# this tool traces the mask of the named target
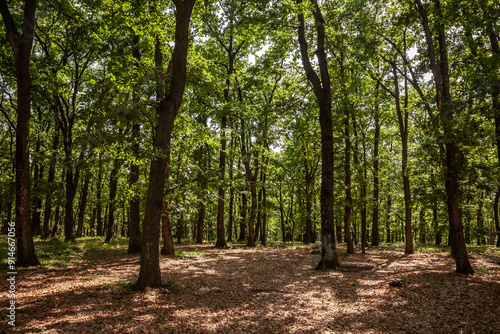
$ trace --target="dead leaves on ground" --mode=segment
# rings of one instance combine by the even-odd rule
[[[165,257],[161,258],[162,278],[166,288],[137,292],[129,289],[139,272],[139,255],[123,255],[123,250],[110,251],[106,256],[89,257],[60,268],[36,268],[19,272],[17,290],[17,328],[7,328],[5,315],[0,330],[16,333],[457,333],[487,333],[500,331],[500,256],[489,254],[475,254],[471,256],[473,265],[478,274],[473,277],[453,274],[454,262],[446,253],[420,253],[406,255],[370,249],[367,254],[346,255],[344,249],[340,248],[341,271],[313,271],[319,256],[311,253],[311,247],[299,246],[288,248],[239,247],[221,250],[212,249],[210,245],[182,245],[182,257]],[[2,280],[2,299],[6,301],[6,281]]]

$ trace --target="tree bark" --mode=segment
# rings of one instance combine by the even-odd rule
[[[138,195],[134,194],[133,198],[129,202],[130,213],[129,218],[129,235],[128,254],[133,254],[141,252],[141,237],[140,214],[140,199]],[[132,127],[132,134],[133,140],[132,149],[135,157],[138,158],[140,153],[140,145],[141,125],[134,120]],[[138,45],[140,41],[140,35],[135,34],[133,38],[133,43],[132,55],[134,59],[134,76],[138,78],[138,69],[141,59],[141,53]],[[129,186],[135,193],[135,185],[139,180],[140,172],[140,168],[138,164],[132,161],[130,168],[129,179]],[[139,108],[140,100],[136,87],[133,88],[132,97],[135,108]],[[137,6],[139,5],[139,1],[137,1]]]
[[[245,193],[240,194],[242,195],[241,199],[240,218],[240,234],[238,238],[238,241],[245,241],[246,239],[246,224],[245,219],[246,221],[247,205],[247,197]]]
[[[88,171],[85,178],[84,183],[81,194],[81,199],[80,197],[78,216],[77,231],[76,236],[79,237],[83,236],[83,226],[84,220],[87,201],[88,191],[90,180],[90,171]]]
[[[218,195],[217,218],[217,239],[216,243],[215,248],[227,248],[227,244],[225,239],[224,222],[225,193],[224,185],[223,185],[225,176],[226,142],[226,134],[227,116],[223,114],[221,121],[221,137],[220,142],[221,146],[220,151],[219,164],[220,180],[221,184],[218,189]],[[224,94],[227,100],[229,99],[229,79],[226,80],[228,87],[225,89]]]
[[[379,229],[379,151],[380,129],[380,118],[378,97],[379,93],[379,85],[377,82],[376,89],[376,100],[374,116],[375,126],[374,140],[373,167],[373,203],[372,226],[372,246],[377,246],[380,244]]]
[[[161,250],[161,255],[174,255],[175,253],[173,238],[171,230],[170,220],[170,216],[168,210],[168,201],[164,199],[162,210],[162,236],[164,241],[163,246]]]
[[[154,150],[162,153],[152,159],[151,163],[142,238],[141,243],[141,263],[139,276],[135,288],[142,290],[148,287],[161,287],[161,276],[159,264],[159,227],[161,216],[165,183],[165,173],[167,165],[166,153],[169,149],[171,135],[175,118],[182,101],[186,79],[186,69],[188,45],[189,23],[193,7],[196,0],[173,0],[176,9],[175,45],[171,61],[173,65],[169,91],[165,98],[158,101],[156,110],[158,118],[153,143]]]
[[[450,82],[448,67],[447,49],[445,29],[439,0],[433,1],[436,12],[435,16],[437,20],[435,24],[438,34],[437,38],[439,45],[439,67],[436,58],[433,41],[434,39],[429,26],[429,22],[427,12],[420,0],[415,0],[419,12],[422,19],[422,25],[425,35],[428,51],[428,57],[430,61],[433,75],[436,92],[436,104],[440,114],[443,127],[444,138],[446,138],[445,146],[446,158],[445,185],[447,197],[446,201],[448,210],[450,230],[452,246],[452,254],[456,261],[456,273],[473,274],[474,272],[468,258],[464,237],[460,204],[460,174],[462,169],[461,162],[461,153],[458,144],[458,139],[454,134],[453,130],[454,118],[454,111],[451,105]]]
[[[51,160],[47,182],[52,189],[55,176],[57,159],[59,142],[59,136],[58,131],[55,131],[53,144],[52,147]],[[45,203],[44,218],[42,236],[43,239],[47,239],[50,234],[50,227],[52,207],[52,191],[48,191],[46,196]]]
[[[337,254],[334,229],[333,216],[333,181],[334,183],[333,175],[333,124],[331,106],[331,94],[330,79],[328,71],[327,58],[324,47],[325,35],[325,22],[318,4],[317,0],[311,0],[316,28],[317,38],[317,48],[315,53],[319,64],[321,80],[318,76],[311,64],[308,53],[308,45],[305,36],[304,13],[298,13],[299,28],[298,26],[298,38],[303,66],[307,77],[313,87],[313,90],[319,105],[319,119],[321,131],[322,176],[321,183],[321,198],[320,202],[321,210],[321,220],[322,252],[320,261],[315,269],[337,269],[340,267]],[[297,4],[301,4],[303,0],[297,0]]]
[[[350,230],[352,208],[353,202],[352,203],[351,180],[351,144],[350,133],[349,110],[346,110],[346,114],[344,122],[345,156],[345,162],[344,166],[345,174],[345,193],[344,216],[344,237],[346,242],[348,254],[354,254],[354,247],[351,235],[351,228]]]
[[[113,232],[115,225],[116,198],[118,182],[118,173],[120,168],[122,164],[122,160],[115,158],[110,176],[109,197],[109,206],[107,228],[107,233],[105,241],[109,243],[114,237]]]
[[[231,242],[233,241],[233,237],[232,230],[234,222],[234,196],[233,175],[233,156],[231,153],[230,157],[229,166],[229,175],[231,187],[230,190],[229,211],[229,220],[227,228],[227,242]],[[232,135],[231,140],[231,152],[233,151],[234,143],[234,139]]]
[[[41,222],[41,218],[42,200],[40,196],[36,196],[32,199],[33,203],[33,211],[31,221],[32,225],[33,235],[41,235],[42,231]],[[43,171],[44,169],[35,159],[34,164],[33,182],[34,184],[33,189],[36,195],[37,194],[39,186],[40,181],[43,177]],[[35,145],[35,155],[39,155],[40,151],[40,146],[41,142],[38,138]]]
[[[17,257],[16,266],[21,267],[36,266],[40,264],[36,256],[30,219],[30,177],[29,146],[31,90],[30,61],[35,25],[36,0],[25,0],[24,17],[20,35],[5,0],[0,0],[0,10],[4,23],[8,40],[12,48],[14,56],[17,91],[16,151],[15,155],[16,177],[16,200],[15,209],[16,215],[15,222],[17,238]]]

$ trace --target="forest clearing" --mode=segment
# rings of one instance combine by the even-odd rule
[[[479,247],[471,249],[470,258],[477,273],[473,276],[453,274],[454,261],[444,247],[417,247],[417,253],[403,255],[403,244],[367,248],[367,253],[345,254],[345,244],[339,244],[341,269],[337,271],[313,271],[319,256],[310,252],[316,246],[278,243],[268,247],[249,248],[235,243],[228,249],[215,249],[212,244],[197,245],[193,244],[177,245],[176,256],[163,256],[160,262],[164,287],[139,291],[131,289],[139,270],[139,256],[126,254],[126,240],[122,238],[105,245],[97,238],[87,238],[70,246],[58,240],[36,243],[43,266],[19,271],[17,327],[8,329],[8,333],[488,333],[500,331],[500,253],[493,248]],[[1,280],[1,299],[5,300],[5,280]]]

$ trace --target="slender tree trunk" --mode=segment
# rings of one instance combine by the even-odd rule
[[[42,230],[41,225],[41,216],[42,200],[40,196],[36,196],[32,199],[33,203],[33,211],[31,221],[32,225],[33,235],[41,235]],[[35,195],[38,191],[40,181],[43,177],[43,166],[40,166],[38,162],[34,162],[33,185]],[[40,140],[37,140],[35,146],[35,155],[40,155]]]
[[[377,246],[380,244],[379,229],[379,149],[380,127],[380,119],[378,97],[379,86],[377,83],[376,90],[376,100],[374,116],[375,125],[374,144],[374,149],[373,153],[374,157],[373,162],[373,203],[372,226],[372,246]]]
[[[54,225],[51,232],[51,237],[54,238],[58,231],[60,219],[60,206],[58,205],[56,205],[56,208],[54,218]]]
[[[179,108],[181,104],[185,86],[189,28],[189,23],[193,6],[196,0],[174,0],[176,10],[175,47],[171,57],[172,67],[172,73],[169,90],[165,98],[159,101],[157,107],[157,114],[158,118],[153,143],[154,150],[168,151],[170,146],[170,140],[174,122]],[[148,287],[159,287],[161,283],[161,276],[159,264],[159,227],[163,202],[167,162],[167,158],[163,155],[152,159],[151,163],[142,238],[141,243],[141,266],[136,288],[142,290]]]
[[[55,131],[53,143],[52,147],[51,160],[47,182],[52,189],[55,176],[58,151],[59,141],[59,136],[58,131]],[[43,239],[47,239],[50,234],[50,226],[52,207],[52,191],[48,191],[46,197],[45,204],[44,217],[42,237]]]
[[[96,208],[93,208],[92,211],[92,213],[89,225],[89,236],[93,237],[95,236],[95,232],[96,214]]]
[[[217,221],[217,239],[216,243],[215,248],[227,248],[227,244],[225,238],[224,224],[225,190],[223,185],[220,185],[218,191]],[[219,167],[221,183],[224,183],[225,172],[226,146],[226,131],[227,117],[228,116],[224,115],[221,120],[221,138],[220,140],[221,146],[220,150]],[[228,87],[224,92],[225,96],[229,94]],[[229,87],[229,78],[227,81]]]
[[[113,230],[115,227],[115,220],[116,202],[116,198],[118,182],[118,173],[120,168],[122,164],[122,160],[116,158],[114,161],[112,170],[110,176],[110,181],[109,204],[108,218],[107,233],[105,242],[110,242],[114,236],[113,235]]]
[[[232,230],[234,222],[234,197],[233,174],[233,156],[234,155],[230,154],[229,165],[229,175],[231,187],[230,189],[229,212],[229,220],[227,228],[227,242],[231,242],[233,241],[233,237]],[[231,137],[231,152],[233,152],[234,144],[234,139],[235,138]]]
[[[280,217],[282,236],[282,242],[284,242],[286,241],[285,230],[285,224],[284,209],[282,193],[282,188],[281,183],[280,181],[279,190],[279,202],[280,208],[279,206],[280,212]]]
[[[238,238],[238,241],[245,241],[246,239],[246,223],[247,203],[247,197],[245,193],[240,194],[242,199],[241,198],[240,221],[240,234]]]
[[[351,235],[350,225],[351,225],[352,202],[351,185],[351,166],[350,162],[351,152],[350,128],[349,115],[349,110],[347,110],[344,122],[345,130],[344,128],[345,150],[345,162],[344,166],[345,170],[345,190],[344,221],[344,237],[346,241],[348,254],[354,254],[354,247]]]
[[[129,204],[130,211],[129,218],[129,235],[128,254],[133,254],[141,252],[141,237],[140,214],[140,199],[136,193],[136,184],[139,180],[140,174],[140,168],[138,164],[132,161],[130,168],[129,179],[129,187],[134,192],[134,196],[130,199]],[[132,43],[132,55],[134,59],[134,76],[137,81],[139,74],[139,65],[141,61],[141,51],[139,47],[140,35],[135,34]],[[138,158],[140,154],[140,147],[141,125],[137,120],[133,120],[132,131],[133,142],[132,145],[133,152],[135,157]],[[135,108],[140,108],[140,98],[138,92],[138,87],[134,86],[132,97]],[[135,9],[137,15],[139,15],[140,9],[140,0],[137,0]]]
[[[202,244],[203,242],[203,236],[204,224],[206,212],[206,207],[205,203],[206,199],[204,194],[203,197],[200,201],[200,207],[197,225],[197,244]],[[208,180],[205,180],[203,188],[205,194],[207,192],[208,188]]]
[[[444,138],[447,138],[445,145],[446,159],[445,186],[447,197],[447,204],[452,245],[452,253],[456,261],[456,273],[473,274],[474,272],[468,258],[464,237],[460,204],[460,174],[462,169],[461,162],[461,153],[458,144],[458,140],[454,134],[453,123],[454,125],[454,110],[451,104],[450,81],[448,66],[448,59],[445,29],[439,0],[434,0],[434,6],[436,11],[435,16],[437,20],[435,27],[438,33],[437,38],[439,45],[439,63],[436,59],[434,45],[434,37],[431,32],[428,19],[427,13],[420,0],[415,0],[417,7],[422,19],[422,24],[428,48],[428,57],[430,61],[434,79],[434,83],[436,91],[436,104],[440,114],[443,124],[443,130]]]
[[[257,240],[259,239],[259,235],[261,228],[261,222],[262,216],[261,218],[262,204],[262,187],[258,192],[257,210],[257,214],[255,228],[255,240]],[[261,174],[261,181],[260,181],[262,184],[262,171]]]
[[[90,180],[90,171],[88,171],[85,178],[83,187],[81,191],[81,197],[79,203],[78,219],[76,236],[79,237],[83,236],[83,226],[86,208],[87,201],[88,191]]]
[[[266,174],[264,173],[263,179],[263,183],[262,190],[263,196],[262,211],[263,209],[262,216],[262,222],[261,235],[260,239],[261,245],[266,246],[267,236],[267,196],[265,183],[266,181]]]
[[[392,201],[390,195],[388,196],[387,205],[387,216],[386,216],[387,242],[390,243],[391,241],[391,230],[390,226],[391,218],[390,220],[391,215],[391,211]]]
[[[325,33],[324,20],[320,9],[316,0],[309,0],[314,7],[313,12],[315,21],[317,36],[317,45],[316,54],[320,70],[321,80],[311,65],[308,53],[308,45],[305,36],[305,26],[303,13],[298,14],[299,27],[298,28],[298,38],[303,66],[307,77],[313,87],[313,90],[319,105],[319,120],[321,131],[321,151],[322,155],[321,192],[321,223],[322,245],[322,252],[320,261],[315,269],[337,269],[340,267],[337,254],[333,218],[333,191],[334,187],[333,170],[333,124],[331,108],[331,94],[330,79],[328,71],[327,58],[324,48]],[[301,4],[303,0],[297,0],[297,4]]]
[[[484,231],[484,221],[482,213],[483,207],[484,196],[484,192],[481,192],[481,194],[479,200],[477,211],[477,217],[476,221],[477,229],[477,245],[483,245],[485,244]]]
[[[168,203],[165,199],[163,203],[162,214],[162,228],[163,246],[161,250],[161,255],[173,255],[175,254],[173,238],[171,230],[170,219],[168,208]]]

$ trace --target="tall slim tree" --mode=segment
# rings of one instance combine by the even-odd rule
[[[147,287],[161,287],[161,276],[159,264],[159,227],[163,202],[167,162],[166,153],[170,148],[170,141],[175,119],[182,101],[186,79],[186,69],[188,46],[189,24],[193,7],[197,0],[172,0],[176,9],[175,15],[176,19],[175,30],[175,46],[171,57],[172,71],[168,91],[163,98],[158,101],[156,110],[157,116],[157,121],[153,143],[154,149],[162,153],[154,157],[151,162],[145,214],[141,244],[141,263],[139,276],[135,288],[141,290]]]
[[[448,46],[446,40],[446,33],[440,0],[433,0],[434,13],[432,17],[436,20],[433,23],[437,36],[431,31],[429,16],[426,9],[420,0],[415,0],[416,6],[420,15],[428,51],[427,55],[431,66],[436,94],[436,105],[441,119],[445,143],[446,160],[445,167],[445,175],[446,201],[448,210],[450,231],[452,248],[452,253],[456,261],[456,273],[473,274],[474,271],[469,261],[466,248],[462,220],[462,214],[460,204],[460,174],[462,170],[461,161],[462,157],[459,145],[459,139],[454,133],[454,124],[455,114],[452,102],[450,86],[450,77],[448,59]],[[434,40],[437,40],[439,53],[436,57],[436,49],[434,45]]]
[[[301,8],[298,16],[299,25],[298,30],[298,38],[302,62],[307,77],[313,87],[313,90],[319,105],[319,119],[321,131],[321,144],[322,164],[321,187],[321,219],[322,251],[321,258],[316,268],[319,269],[335,269],[339,268],[339,264],[336,247],[333,217],[333,158],[334,154],[333,147],[333,123],[331,107],[331,94],[330,79],[328,71],[327,57],[324,46],[325,40],[325,22],[319,6],[317,0],[310,0],[316,28],[317,48],[315,53],[319,64],[320,72],[320,78],[312,66],[308,52],[308,44],[305,35],[305,23],[304,14]],[[297,0],[297,4],[301,5],[303,0]]]

